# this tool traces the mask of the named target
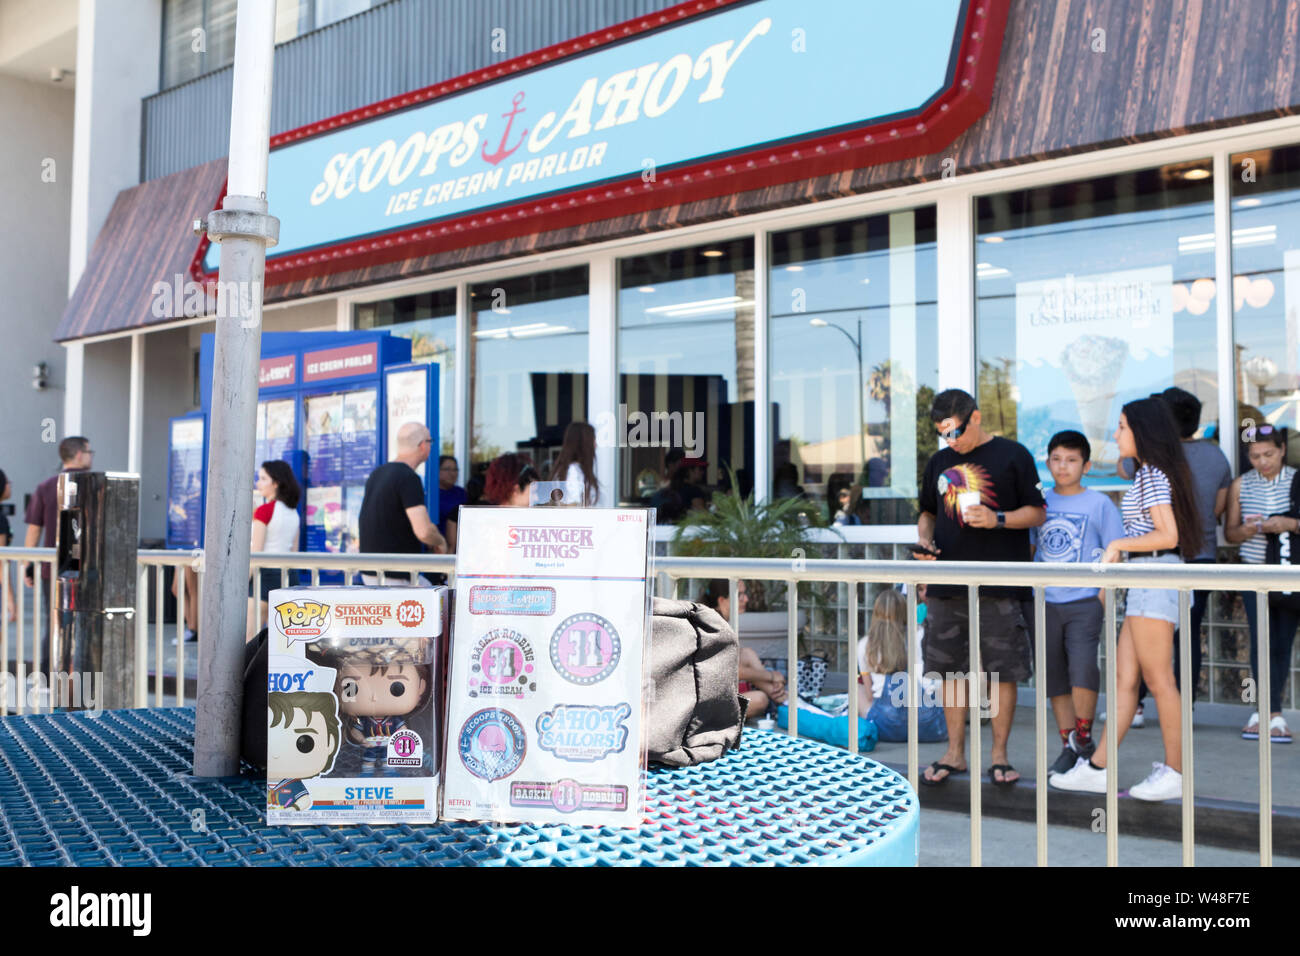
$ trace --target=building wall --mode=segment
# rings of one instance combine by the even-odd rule
[[[169,418],[192,411],[193,366],[187,328],[156,331],[145,336],[143,409],[140,478],[140,538],[165,538],[167,484],[169,471],[167,439]]]
[[[3,324],[3,346],[0,350],[0,380],[5,383],[4,415],[0,417],[0,464],[12,483],[18,520],[10,522],[20,544],[25,528],[22,522],[23,497],[41,480],[59,469],[58,459],[51,443],[41,440],[64,438],[61,419],[65,378],[63,350],[50,341],[66,302],[66,279],[62,266],[67,257],[72,149],[73,95],[71,89],[0,75],[0,183],[4,183],[3,216],[6,226],[0,233],[0,320]],[[41,361],[49,366],[49,387],[39,391],[31,387],[33,366]]]
[[[84,344],[83,406],[80,433],[88,437],[95,452],[94,468],[101,471],[126,471],[128,467],[128,403],[130,391],[131,341],[130,336],[107,341]]]
[[[395,0],[282,45],[275,50],[271,128],[273,135],[451,78],[630,19],[675,5],[680,0]],[[228,67],[145,99],[143,113],[142,180],[150,180],[222,157],[228,148],[233,71]]]

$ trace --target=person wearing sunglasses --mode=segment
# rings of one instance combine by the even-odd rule
[[[1032,561],[1029,530],[1044,523],[1046,506],[1035,462],[1024,445],[986,432],[974,397],[958,388],[938,393],[930,411],[938,435],[948,443],[928,461],[919,493],[918,544],[912,549],[917,559],[953,561]],[[1009,763],[1007,746],[1015,709],[1017,683],[1030,677],[1030,645],[1024,604],[1033,597],[1030,587],[987,586],[979,589],[980,657],[984,672],[990,675],[992,744],[989,780],[999,786],[1012,786],[1021,776]],[[931,584],[927,593],[927,624],[924,651],[925,671],[944,674],[943,706],[948,735],[947,751],[923,772],[922,783],[935,786],[966,769],[966,673],[969,669],[969,608],[966,586]]]
[[[1229,493],[1225,536],[1230,543],[1238,544],[1241,562],[1256,565],[1266,563],[1268,536],[1300,531],[1300,520],[1287,516],[1291,508],[1290,497],[1295,470],[1285,464],[1286,436],[1281,429],[1267,425],[1256,428],[1255,439],[1248,451],[1251,469],[1234,480]],[[1281,713],[1283,697],[1290,678],[1292,647],[1300,618],[1295,611],[1275,604],[1269,608],[1270,638],[1270,713],[1268,732],[1271,742],[1291,743],[1291,733]],[[1258,682],[1258,628],[1256,596],[1253,592],[1241,593],[1250,629],[1250,662],[1252,673]],[[1255,712],[1241,731],[1244,739],[1257,740],[1260,733],[1260,714]]]

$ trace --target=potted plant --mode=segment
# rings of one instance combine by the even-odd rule
[[[691,511],[677,524],[671,544],[671,553],[694,557],[778,558],[791,561],[807,555],[811,544],[810,530],[828,526],[817,503],[801,497],[784,498],[755,503],[752,495],[741,498],[734,470],[728,467],[731,491],[714,493],[710,509]],[[786,657],[788,611],[776,609],[786,596],[786,582],[747,580],[748,610],[740,616],[739,637],[762,657]],[[803,626],[803,615],[800,611],[799,627]]]

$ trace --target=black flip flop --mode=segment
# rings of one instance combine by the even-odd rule
[[[924,774],[919,775],[919,780],[923,785],[930,786],[940,786],[947,782],[952,776],[967,773],[967,769],[959,769],[941,762],[935,761],[930,764],[928,769],[932,771],[944,770],[948,773],[942,778],[936,780],[925,777]]]
[[[1015,771],[1014,767],[1008,764],[995,764],[990,767],[988,771],[988,775],[990,782],[999,787],[1011,787],[1020,781],[1019,775],[1015,780],[998,780],[995,776],[995,771],[1002,771],[1004,778],[1008,771]]]

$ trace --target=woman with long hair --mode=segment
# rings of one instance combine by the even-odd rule
[[[1115,722],[1118,746],[1129,728],[1136,711],[1139,681],[1144,678],[1158,706],[1165,760],[1154,764],[1150,776],[1129,790],[1131,797],[1158,802],[1182,796],[1180,699],[1172,668],[1173,634],[1179,619],[1178,590],[1130,587],[1116,654],[1117,700],[1110,703],[1108,719],[1091,759],[1081,757],[1070,771],[1050,776],[1049,783],[1059,789],[1105,793],[1106,736]],[[1109,543],[1101,560],[1105,563],[1119,562],[1126,552],[1133,563],[1177,563],[1196,557],[1203,541],[1194,488],[1176,425],[1167,405],[1156,397],[1129,402],[1123,408],[1115,438],[1121,458],[1136,458],[1139,466],[1121,505],[1125,536]]]
[[[554,482],[565,482],[565,503],[579,503],[583,506],[592,507],[598,503],[600,490],[595,468],[596,440],[595,430],[589,423],[575,421],[567,425],[561,449],[553,467],[550,480]]]
[[[1230,543],[1238,544],[1242,563],[1258,565],[1266,562],[1269,535],[1279,535],[1300,531],[1300,520],[1290,517],[1292,484],[1296,470],[1285,464],[1286,434],[1277,426],[1265,425],[1258,429],[1255,441],[1248,446],[1248,457],[1251,468],[1234,481],[1229,490],[1225,536]],[[1291,743],[1291,733],[1281,712],[1284,694],[1289,680],[1293,643],[1300,618],[1294,610],[1276,605],[1270,607],[1270,713],[1268,731],[1271,742]],[[1250,663],[1252,672],[1258,682],[1258,627],[1256,594],[1249,592],[1241,594],[1250,629]],[[1242,738],[1258,741],[1261,725],[1259,711],[1253,713],[1242,730]]]
[[[268,460],[261,463],[255,487],[266,503],[254,510],[251,534],[251,552],[285,553],[299,550],[299,517],[296,510],[300,497],[300,488],[290,466],[282,460]],[[256,632],[255,601],[260,601],[262,622],[267,621],[267,603],[270,591],[277,588],[296,586],[298,582],[296,570],[289,570],[289,581],[283,582],[279,568],[263,568],[253,575],[249,585],[248,620],[246,639],[251,640]]]
[[[859,671],[857,685],[860,715],[875,723],[881,741],[907,742],[906,690],[907,686],[907,600],[903,593],[893,588],[887,588],[879,593],[874,601],[867,635],[859,639],[857,651]],[[946,741],[947,733],[942,707],[932,701],[925,703],[924,682],[918,679],[916,698],[918,708],[918,740],[925,742]],[[919,585],[918,598],[923,601],[925,585]],[[923,625],[918,622],[917,637],[922,638]],[[918,641],[917,661],[922,657]],[[924,610],[924,604],[918,604],[918,612]]]

